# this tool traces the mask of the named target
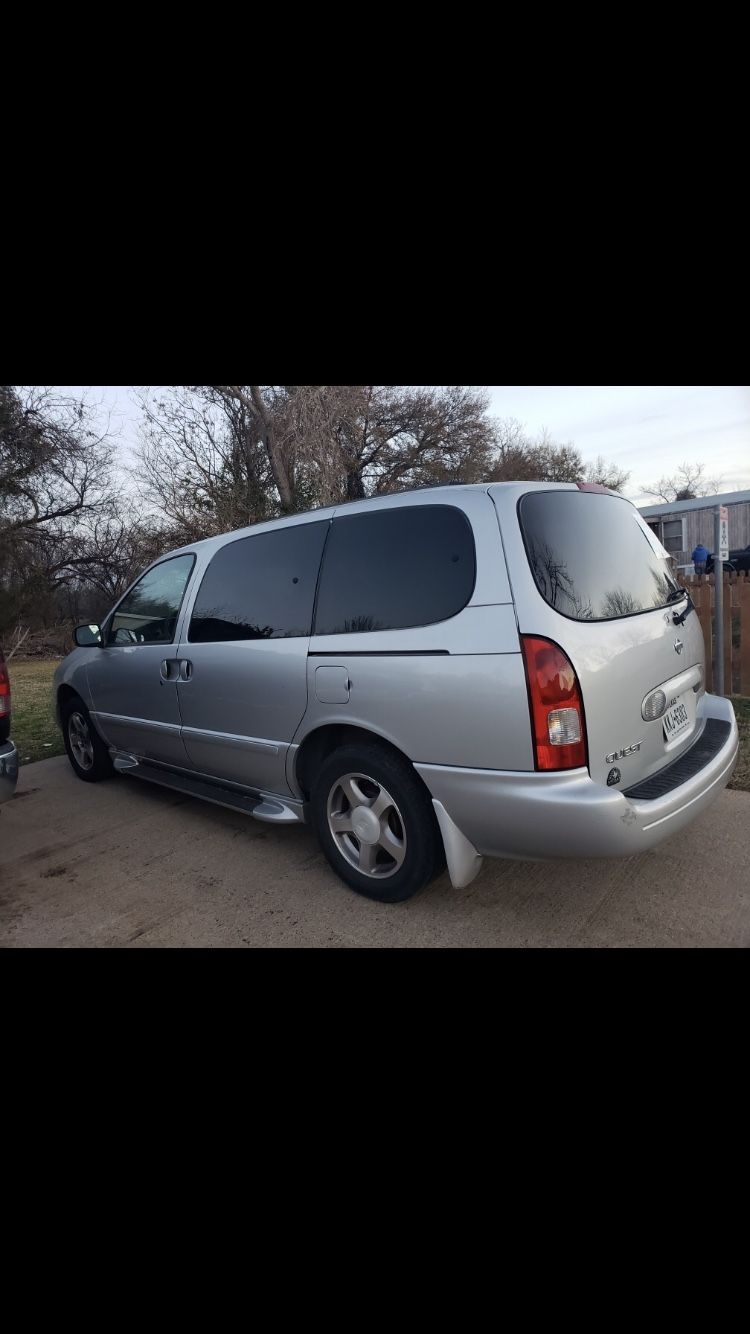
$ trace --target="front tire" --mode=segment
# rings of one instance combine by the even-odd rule
[[[95,729],[88,711],[80,697],[66,701],[61,710],[61,720],[65,747],[72,767],[77,777],[86,782],[99,782],[109,778],[114,774],[114,768],[108,751]]]
[[[409,762],[385,747],[372,744],[342,746],[326,761],[314,786],[311,803],[313,820],[321,846],[333,870],[347,885],[361,895],[380,902],[391,903],[407,900],[427,885],[442,868],[442,843],[430,796]]]

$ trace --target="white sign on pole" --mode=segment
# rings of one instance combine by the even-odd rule
[[[728,560],[729,554],[728,515],[728,508],[725,506],[720,506],[720,560],[723,562]]]

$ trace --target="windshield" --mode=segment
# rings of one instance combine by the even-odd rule
[[[519,518],[530,566],[541,595],[560,613],[574,620],[610,620],[663,608],[679,586],[670,571],[666,552],[631,503],[619,497],[597,493],[570,491],[545,491],[526,494],[519,503]]]

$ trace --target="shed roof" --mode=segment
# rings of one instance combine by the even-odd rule
[[[676,514],[706,508],[714,508],[718,505],[728,505],[746,503],[750,503],[750,490],[745,490],[702,497],[692,500],[678,501],[669,503],[665,502],[647,506],[638,506],[640,513],[645,517],[657,517],[668,514]]]

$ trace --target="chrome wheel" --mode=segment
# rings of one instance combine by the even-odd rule
[[[72,752],[76,762],[82,770],[87,771],[93,768],[94,762],[94,749],[91,734],[87,720],[79,712],[75,712],[70,715],[68,722],[68,735]]]
[[[330,792],[327,804],[327,816],[330,832],[340,853],[347,863],[360,873],[376,879],[386,879],[399,871],[405,859],[407,842],[403,819],[396,803],[384,787],[373,779],[361,774],[348,774],[336,781]]]

